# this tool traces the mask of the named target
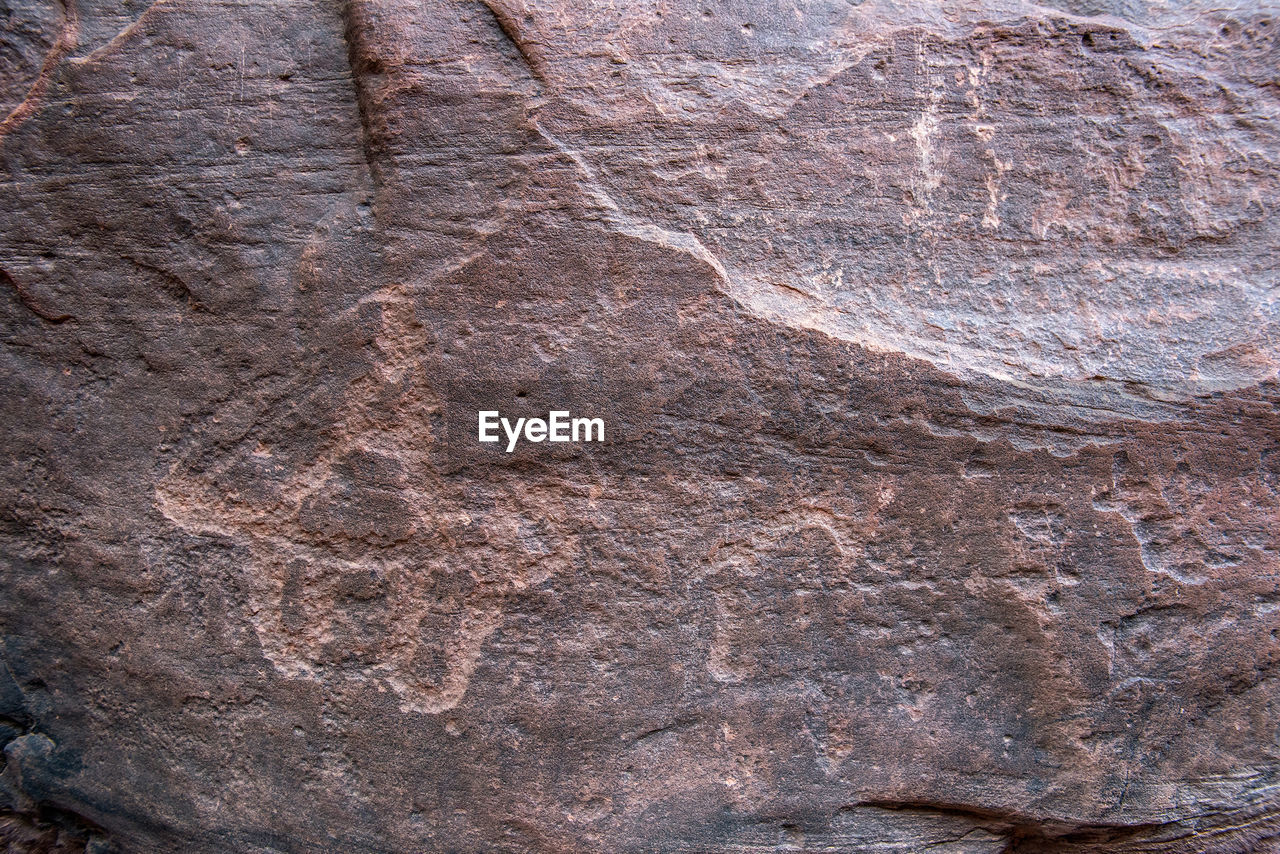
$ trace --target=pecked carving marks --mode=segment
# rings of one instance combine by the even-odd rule
[[[412,301],[401,288],[389,287],[363,299],[351,314],[378,318],[372,344],[379,355],[368,372],[351,383],[326,440],[310,459],[298,459],[282,431],[251,432],[211,463],[198,460],[200,448],[175,464],[156,489],[157,506],[169,520],[195,535],[226,537],[250,555],[243,579],[251,592],[246,614],[267,657],[281,674],[339,686],[346,682],[372,680],[397,692],[404,710],[434,714],[456,706],[465,693],[483,643],[500,624],[505,596],[541,582],[563,567],[573,539],[557,536],[556,520],[531,508],[555,505],[535,490],[493,496],[488,509],[473,509],[434,473],[432,422],[440,403],[414,361],[430,345],[427,333],[414,319]],[[252,492],[236,488],[236,484],[254,483]]]
[[[1197,781],[1252,765],[1275,778],[1276,390],[1170,405],[1170,422],[1117,421],[1117,398],[1076,420],[1018,409],[1011,401],[1053,402],[1041,379],[1002,383],[807,332],[839,308],[859,339],[886,345],[921,315],[952,326],[919,334],[961,343],[985,322],[1041,324],[1053,358],[1088,344],[1047,311],[1114,338],[1144,294],[1174,287],[1142,264],[1181,264],[1212,291],[1239,277],[1230,205],[1185,206],[1171,169],[1219,170],[1162,154],[1126,124],[1171,87],[1191,114],[1170,126],[1186,135],[1224,102],[1190,87],[1224,73],[1184,55],[1191,74],[1135,91],[1107,63],[1142,51],[1098,24],[998,21],[999,38],[966,39],[1009,8],[946,7],[949,24],[922,33],[903,8],[869,3],[888,24],[845,31],[831,3],[631,4],[623,11],[503,0],[515,36],[546,59],[540,86],[481,3],[365,0],[344,47],[336,4],[166,4],[92,63],[67,68],[67,101],[33,116],[13,182],[12,272],[37,310],[76,316],[55,328],[11,300],[5,586],[15,662],[49,682],[38,714],[86,755],[58,754],[46,791],[103,810],[139,849],[487,850],[1016,850],[979,812],[1025,817],[1028,851],[1076,844],[1061,834],[1166,821],[1172,804],[1206,814],[1275,797],[1248,781]],[[538,412],[580,403],[609,411],[610,441],[581,454],[544,445],[491,454],[475,440],[475,410],[511,404]],[[1009,274],[1082,248],[1115,251],[1116,303],[1074,304],[1055,268],[1042,274],[1044,311]],[[809,314],[761,316],[733,301],[744,281],[809,302]],[[1212,361],[1220,378],[1265,353],[1229,348]],[[1152,367],[1126,346],[1107,378]],[[1047,354],[1001,339],[1017,370]],[[1268,223],[1244,206],[1236,224],[1264,242]],[[365,102],[365,161],[349,71]],[[1250,173],[1264,203],[1270,167],[1256,159]],[[302,792],[306,809],[278,810],[279,794]],[[74,267],[39,252],[78,246]],[[253,746],[227,763],[222,737]],[[1267,130],[1225,125],[1232,143]],[[124,90],[139,67],[165,71]],[[1228,225],[1209,253],[1214,215]]]
[[[1227,483],[1183,460],[1176,463],[1170,476],[1157,474],[1124,450],[1113,455],[1112,484],[1094,497],[1092,506],[1099,511],[1118,514],[1127,524],[1137,544],[1141,562],[1149,572],[1165,576],[1181,584],[1200,585],[1215,575],[1241,567],[1253,567],[1274,576],[1278,566],[1272,536],[1260,527],[1215,525],[1206,513],[1208,507],[1249,507],[1274,503],[1274,494],[1256,474]]]

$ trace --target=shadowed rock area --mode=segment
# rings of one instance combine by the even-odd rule
[[[0,840],[13,852],[582,852],[935,852],[939,854],[1280,853],[1280,9],[1260,3],[1052,2],[429,0],[99,2],[0,2],[0,303],[3,307],[0,490]],[[478,411],[530,418],[560,409],[605,420],[604,443],[479,443]]]

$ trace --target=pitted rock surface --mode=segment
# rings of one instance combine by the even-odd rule
[[[1280,852],[1280,222],[1280,10],[1258,2],[592,2],[553,0],[14,2],[2,5],[0,271],[4,318],[0,724],[0,837],[12,851],[165,852]],[[603,444],[479,444],[478,410],[530,417],[564,408],[606,420]]]

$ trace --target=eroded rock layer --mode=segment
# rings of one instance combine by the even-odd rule
[[[284,2],[25,0],[3,4],[0,255],[4,320],[0,734],[5,742],[0,835],[13,850],[156,852],[1280,852],[1280,270],[1280,53],[1268,4],[1193,3],[593,2],[551,0]],[[605,419],[603,444],[478,443],[477,411],[535,417],[557,408]]]

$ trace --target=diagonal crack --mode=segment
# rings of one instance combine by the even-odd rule
[[[4,138],[34,113],[39,106],[48,87],[54,72],[64,57],[76,47],[78,41],[79,23],[76,0],[60,0],[63,14],[63,24],[57,40],[45,57],[36,79],[32,84],[22,102],[16,106],[0,124],[0,139]]]
[[[506,39],[515,49],[534,78],[545,86],[548,82],[545,73],[545,63],[540,55],[534,50],[528,37],[524,34],[512,13],[495,0],[480,0],[481,4],[489,11],[497,27]]]
[[[539,122],[534,120],[531,126],[558,151],[575,165],[586,181],[579,185],[587,192],[600,208],[611,226],[619,232],[649,243],[689,255],[710,267],[727,288],[730,279],[729,273],[719,259],[691,232],[675,231],[626,213],[606,190],[591,166],[583,157],[552,134]]]
[[[147,20],[157,8],[168,4],[168,0],[154,0],[127,25],[118,31],[110,40],[83,56],[77,56],[70,59],[71,63],[78,66],[95,62],[119,48],[144,26]]]

